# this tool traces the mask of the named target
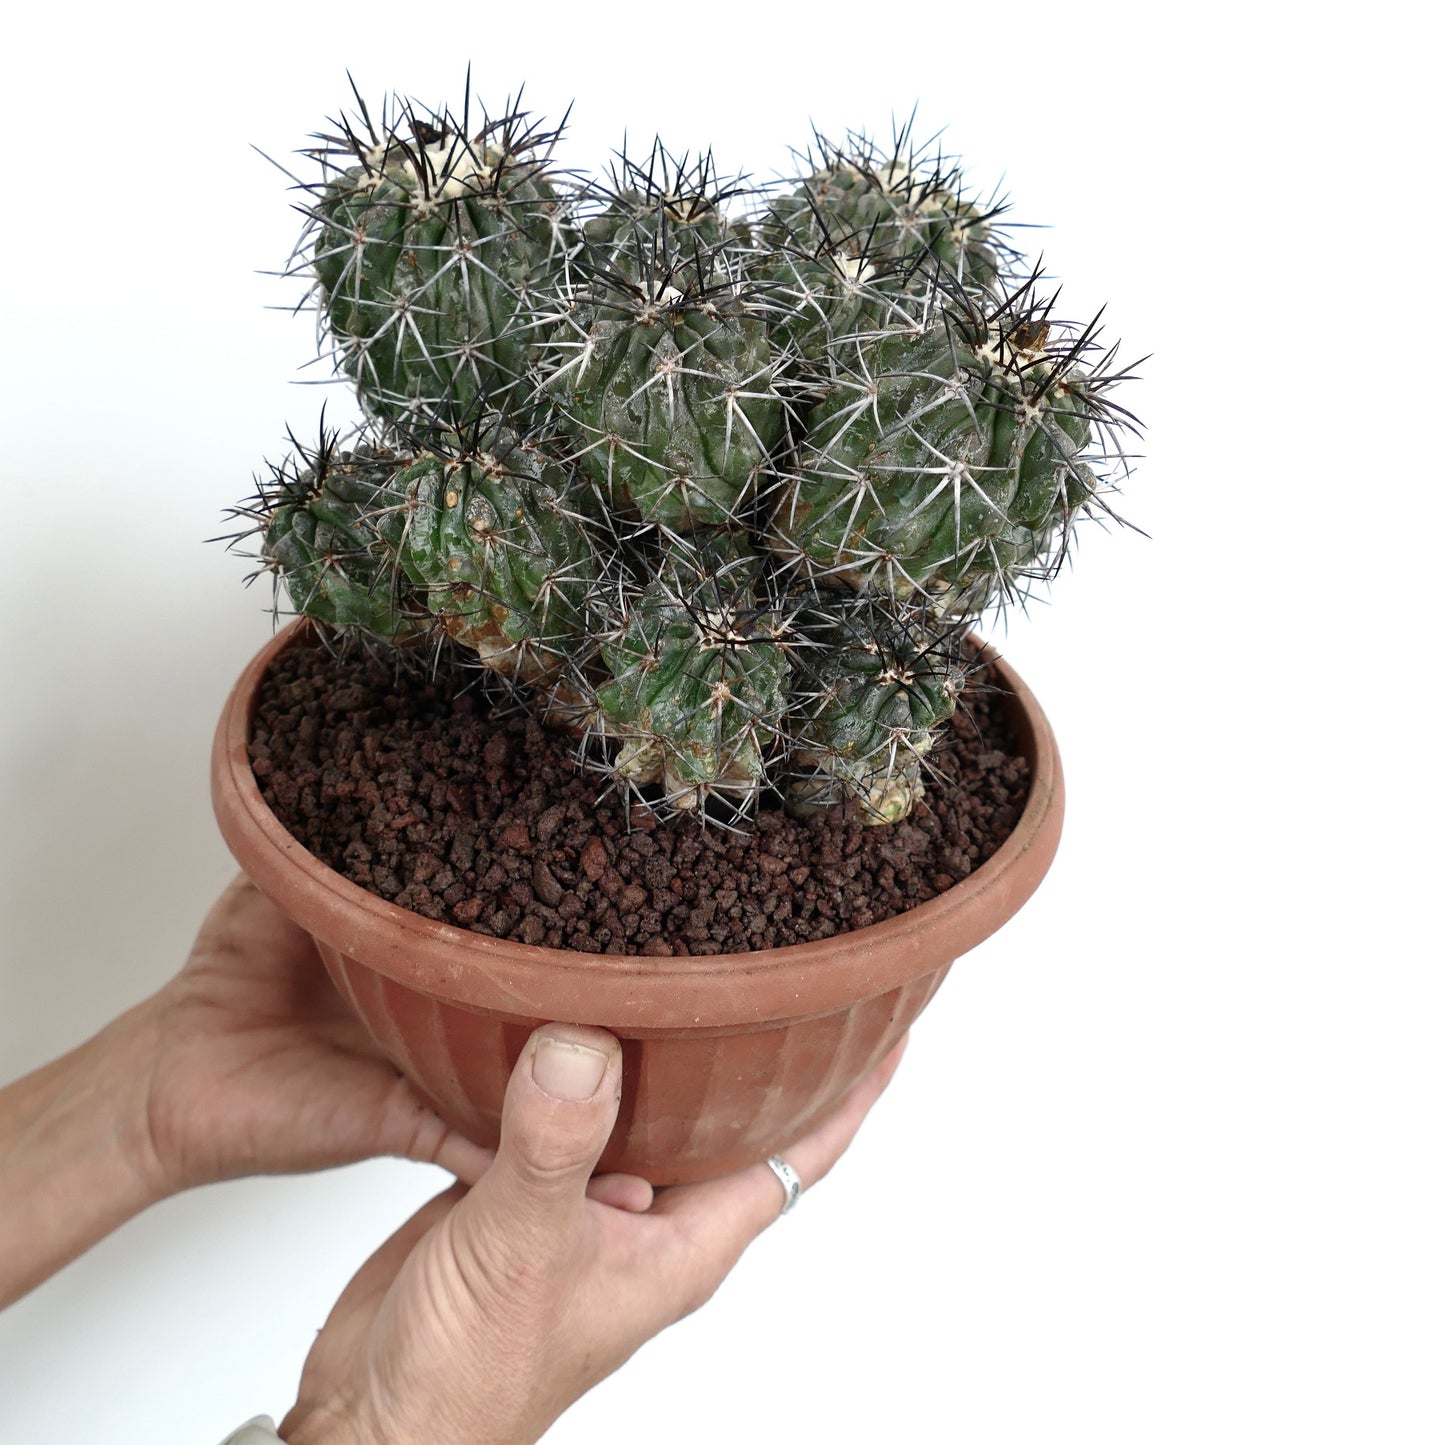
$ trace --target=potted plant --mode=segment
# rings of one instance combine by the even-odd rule
[[[296,270],[311,282],[323,352],[356,389],[367,422],[345,441],[329,430],[273,468],[239,511],[254,554],[300,617],[252,662],[230,699],[215,741],[214,796],[223,835],[255,883],[314,936],[330,974],[379,1042],[447,1119],[494,1143],[504,1084],[525,1038],[545,1019],[602,1025],[622,1038],[627,1067],[621,1118],[602,1165],[672,1184],[727,1171],[778,1151],[825,1112],[907,1029],[957,957],[1003,923],[1035,889],[1057,848],[1064,793],[1049,725],[1021,681],[970,635],[977,619],[1054,575],[1080,518],[1106,512],[1113,436],[1131,420],[1108,397],[1121,376],[1091,327],[1062,324],[1000,229],[1000,212],[963,192],[957,167],[898,132],[891,145],[816,137],[793,180],[767,188],[717,177],[710,157],[620,156],[606,182],[584,182],[553,163],[558,136],[513,107],[478,119],[396,102],[342,119],[315,144]]]

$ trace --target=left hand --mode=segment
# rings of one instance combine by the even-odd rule
[[[255,1173],[310,1171],[385,1154],[436,1163],[470,1186],[482,1176],[494,1156],[446,1126],[387,1061],[335,991],[309,938],[240,877],[229,886],[207,916],[183,970],[169,983],[66,1055],[0,1089],[0,1307],[19,1297],[149,1204],[192,1186]],[[625,1209],[649,1207],[651,1190],[631,1176],[601,1175],[588,1181],[587,1197]]]
[[[250,1174],[312,1171],[383,1154],[438,1164],[469,1184],[478,1178],[493,1155],[447,1127],[385,1058],[334,988],[308,935],[278,911],[245,877],[231,883],[210,911],[181,972],[145,1005],[153,1040],[144,1092],[144,1130],[157,1194]]]

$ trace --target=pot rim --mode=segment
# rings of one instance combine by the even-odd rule
[[[298,619],[278,631],[248,664],[226,700],[212,752],[212,802],[225,842],[258,888],[315,937],[394,981],[460,1006],[561,1021],[650,1029],[756,1025],[832,1012],[944,967],[1000,928],[1038,887],[1058,847],[1064,800],[1061,764],[1052,729],[1029,688],[990,646],[983,653],[1011,694],[1020,747],[1032,765],[1031,788],[1014,831],[991,858],[945,893],[881,922],[827,939],[748,952],[677,958],[595,954],[516,943],[427,918],[373,894],[331,869],[290,835],[263,799],[249,762],[248,741],[258,687],[273,659],[304,632],[306,619]]]

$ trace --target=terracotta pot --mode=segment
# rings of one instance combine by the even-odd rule
[[[821,1119],[912,1025],[956,958],[1000,928],[1033,893],[1055,855],[1063,819],[1063,783],[1053,731],[1029,691],[1004,663],[997,667],[1034,780],[1018,826],[997,854],[956,887],[900,916],[824,941],[740,954],[685,959],[590,955],[499,940],[434,921],[385,901],[338,875],[292,838],[263,801],[249,765],[247,744],[258,686],[273,657],[306,637],[293,623],[256,656],[234,688],[222,715],[213,750],[213,802],[226,843],[257,887],[311,934],[333,979],[380,1045],[444,1117],[483,1145],[496,1145],[504,1087],[531,1029],[548,1020],[603,1026],[621,1039],[625,1056],[621,1115],[600,1167],[639,1173],[660,1186],[714,1177],[779,1152]]]

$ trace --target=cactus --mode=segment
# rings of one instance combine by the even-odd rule
[[[1002,297],[955,294],[953,306],[920,305],[910,327],[887,332],[866,350],[845,339],[835,345],[835,370],[809,420],[809,428],[773,518],[772,545],[802,554],[814,575],[864,591],[908,598],[928,597],[939,611],[975,614],[1053,552],[1096,483],[1083,456],[1102,403],[1100,379],[1077,361],[1093,343],[1092,335],[1051,343],[1047,309],[1027,287]]]
[[[908,325],[897,298],[929,291],[943,279],[965,290],[988,291],[999,282],[1007,266],[1019,260],[999,226],[1008,204],[996,199],[983,208],[963,187],[961,168],[942,154],[927,155],[927,144],[914,144],[911,118],[885,148],[862,132],[851,132],[841,144],[815,132],[814,147],[796,155],[805,172],[789,181],[790,190],[768,202],[760,232],[771,252],[765,270],[776,302],[774,334],[809,363],[821,364],[829,347],[840,337]]]
[[[574,457],[611,507],[673,534],[733,524],[751,500],[783,432],[783,401],[774,384],[775,363],[764,319],[719,251],[695,253],[682,270],[667,261],[674,249],[671,224],[664,220],[637,238],[647,258],[639,280],[596,277],[571,308],[571,339],[559,343],[559,358],[546,385],[555,403],[555,426],[575,441]]]
[[[527,683],[557,677],[585,641],[584,613],[597,562],[578,506],[586,499],[561,468],[499,427],[485,448],[476,447],[451,457],[430,452],[404,462],[395,485],[405,493],[410,522],[401,552],[402,565],[446,633],[476,653],[485,665]]]
[[[726,210],[731,201],[749,194],[744,178],[720,181],[711,152],[696,158],[672,155],[658,138],[644,163],[621,152],[611,171],[610,184],[597,187],[589,197],[593,212],[581,225],[590,262],[636,282],[655,269],[660,258],[663,266],[678,272],[733,241],[745,247],[748,232],[730,223]]]
[[[816,156],[811,149],[798,157],[809,173],[796,179],[792,192],[771,202],[766,215],[765,236],[773,246],[789,245],[813,252],[820,246],[838,248],[871,261],[935,262],[958,283],[985,290],[997,283],[1006,258],[1013,259],[1012,249],[1003,243],[996,224],[1008,207],[997,199],[982,207],[963,188],[961,167],[941,154],[927,155],[930,142],[914,143],[911,117],[885,148],[862,132],[852,132],[839,144],[815,132]]]
[[[671,806],[691,810],[713,796],[729,801],[736,812],[744,810],[762,786],[765,756],[775,750],[775,721],[785,711],[790,666],[778,639],[777,615],[760,605],[754,582],[758,561],[724,535],[669,561],[663,577],[648,584],[603,643],[601,656],[611,677],[597,689],[597,706],[604,731],[621,742],[616,764],[618,776],[634,787],[660,782]]]
[[[805,656],[813,691],[797,726],[794,766],[802,770],[789,788],[793,810],[801,812],[828,805],[849,794],[859,797],[865,819],[877,823],[894,822],[907,815],[923,795],[922,768],[939,729],[952,716],[969,672],[978,667],[958,630],[931,626],[926,614],[912,617],[822,593],[796,624],[816,645]]]
[[[263,534],[258,558],[275,583],[284,584],[295,609],[339,631],[355,631],[389,642],[420,637],[429,627],[425,600],[416,594],[402,566],[397,543],[403,529],[404,493],[398,489],[394,457],[365,447],[355,452],[338,453],[336,434],[323,426],[320,444],[310,451],[292,437],[294,452],[259,485],[255,500],[236,511]]]
[[[657,141],[643,159],[620,155],[606,183],[575,183],[550,160],[559,135],[514,107],[476,121],[399,102],[343,119],[310,152],[320,163],[300,252],[311,269],[323,343],[355,386],[368,420],[347,453],[331,439],[279,466],[244,513],[261,537],[258,555],[298,610],[333,632],[465,650],[545,719],[578,735],[580,752],[655,807],[737,820],[768,795],[799,813],[853,799],[869,824],[903,819],[927,789],[929,757],[977,666],[968,628],[1055,575],[1081,518],[1112,515],[1107,498],[1132,419],[1110,396],[1125,376],[1097,330],[1061,322],[998,225],[1003,206],[969,194],[957,163],[913,141],[911,120],[883,146],[854,131],[839,145],[817,136],[794,177],[770,189],[718,176],[711,156],[677,156]]]
[[[354,381],[366,410],[383,421],[447,420],[476,413],[479,402],[492,407],[525,387],[532,339],[524,320],[532,293],[557,281],[575,244],[566,201],[549,166],[556,137],[511,108],[473,133],[466,112],[460,120],[407,103],[385,108],[375,125],[364,103],[357,118],[341,118],[312,151],[321,164],[323,178],[305,187],[313,199],[299,252],[313,265],[320,306],[339,367]]]

